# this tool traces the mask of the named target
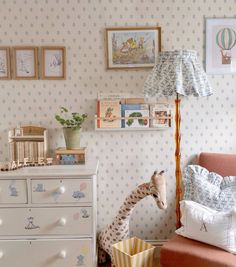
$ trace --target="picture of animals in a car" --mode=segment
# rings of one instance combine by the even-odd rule
[[[144,29],[142,30],[121,30],[113,31],[109,33],[108,37],[110,37],[110,46],[108,50],[110,54],[111,65],[115,67],[116,66],[121,66],[130,65],[135,67],[144,66],[153,66],[155,63],[155,61],[158,51],[160,51],[160,38],[157,31],[153,30]]]

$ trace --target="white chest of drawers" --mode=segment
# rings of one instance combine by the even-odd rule
[[[85,165],[73,166],[72,165],[37,167],[29,167],[9,172],[0,172],[0,266],[7,267],[75,267],[79,266],[88,267],[97,267],[96,256],[96,184],[97,170],[98,166],[97,162],[91,162]]]

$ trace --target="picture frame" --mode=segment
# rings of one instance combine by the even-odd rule
[[[51,80],[49,79],[55,80],[66,79],[66,51],[64,46],[43,46],[45,47],[41,47],[41,78]]]
[[[151,68],[154,66],[157,55],[161,50],[161,27],[156,26],[152,27],[133,27],[111,28],[106,28],[106,47],[107,65],[107,69],[128,69],[147,68]]]
[[[13,79],[30,79],[28,80],[38,79],[38,49],[37,47],[29,46],[18,46],[12,48],[13,54],[12,52],[13,64]]]
[[[3,80],[11,79],[11,74],[10,57],[10,48],[8,47],[0,47],[0,79]]]
[[[225,74],[236,73],[236,18],[207,18],[206,21],[206,72],[209,74]]]

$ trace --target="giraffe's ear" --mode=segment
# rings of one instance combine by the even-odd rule
[[[164,174],[165,171],[163,170],[158,173],[158,171],[156,169],[153,174],[153,175],[157,175],[157,172],[159,176],[160,175]]]

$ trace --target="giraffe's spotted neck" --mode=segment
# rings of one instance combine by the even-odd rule
[[[127,196],[123,204],[120,208],[119,210],[119,214],[116,217],[116,219],[125,220],[125,221],[129,221],[130,215],[131,215],[133,210],[138,202],[147,196],[150,195],[150,183],[145,183],[140,185],[134,190],[133,190],[129,196]]]

